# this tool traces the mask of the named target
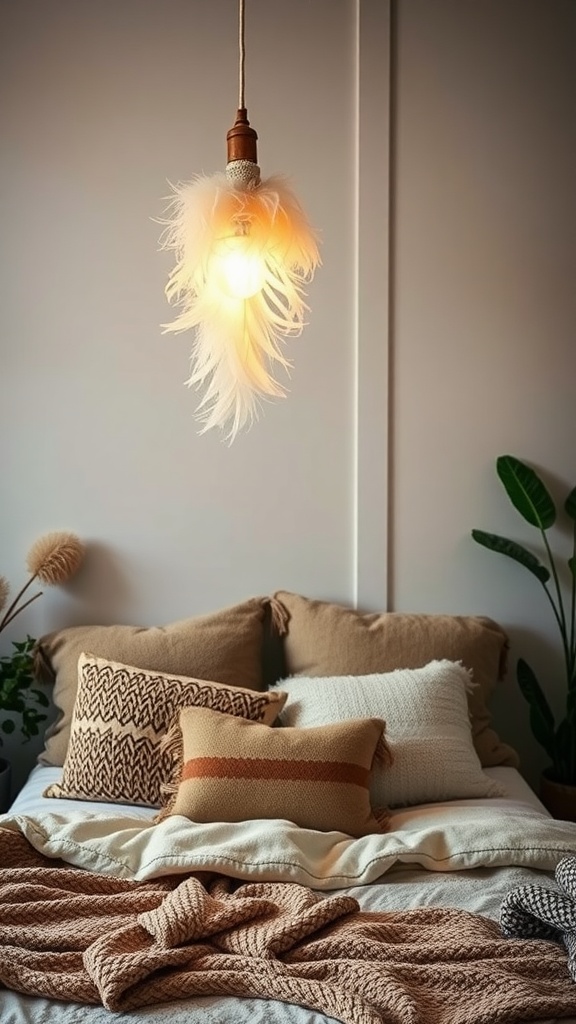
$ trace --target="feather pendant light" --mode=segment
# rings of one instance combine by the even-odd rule
[[[239,0],[239,102],[235,123],[227,134],[227,170],[174,186],[160,247],[175,252],[175,263],[165,289],[168,301],[180,307],[174,322],[164,325],[164,333],[195,330],[188,385],[204,390],[196,414],[203,425],[200,433],[219,427],[230,442],[258,416],[262,399],[285,396],[285,389],[273,376],[276,367],[288,370],[290,365],[283,352],[283,339],[302,333],[306,309],[304,288],[320,262],[317,238],[289,183],[280,175],[261,180],[257,159],[257,133],[249,124],[244,97],[244,0]]]

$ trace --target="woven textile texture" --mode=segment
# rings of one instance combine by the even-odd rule
[[[419,669],[437,658],[460,662],[471,671],[476,685],[468,697],[474,743],[482,766],[508,765],[518,766],[518,754],[501,740],[492,727],[489,702],[497,683],[505,675],[508,643],[507,635],[497,623],[486,617],[394,612],[386,613],[363,613],[339,604],[311,599],[285,591],[278,591],[273,598],[277,628],[283,638],[287,675],[328,677],[389,672],[398,669]]]
[[[78,664],[79,683],[68,748],[61,781],[48,787],[44,796],[157,806],[161,803],[161,786],[178,769],[169,754],[162,749],[162,741],[174,718],[183,706],[210,707],[229,715],[269,723],[273,722],[284,703],[286,697],[275,690],[263,693],[208,681],[150,671],[82,654]]]
[[[370,801],[370,779],[376,762],[386,765],[390,759],[384,735],[385,723],[379,718],[366,718],[307,729],[275,728],[201,708],[185,708],[180,712],[181,752],[180,782],[164,813],[184,815],[196,822],[224,821],[235,822],[250,819],[286,819],[304,828],[361,836],[384,830],[388,822],[388,812],[384,807],[373,810]]]
[[[470,673],[463,666],[447,660],[433,661],[420,669],[400,669],[390,672],[362,676],[320,677],[294,677],[283,680],[277,685],[289,695],[280,720],[287,726],[307,727],[369,716],[378,716],[386,720],[386,734],[393,758],[392,766],[383,771],[375,770],[372,777],[371,794],[374,806],[401,806],[449,800],[503,795],[502,789],[483,772],[472,738],[467,698],[471,685]]]
[[[567,971],[565,951],[558,944],[539,940],[503,939],[496,923],[461,910],[430,908],[386,913],[360,912],[354,899],[340,894],[324,898],[305,887],[291,883],[236,883],[220,876],[165,878],[149,883],[133,883],[59,865],[27,850],[23,836],[0,828],[0,901],[0,983],[11,989],[82,1003],[100,1004],[117,1011],[188,996],[218,994],[283,1000],[319,1010],[347,1024],[413,1024],[418,1020],[439,1024],[516,1024],[519,1020],[555,1018],[576,1014],[576,988]]]
[[[576,983],[576,857],[567,857],[560,861],[555,871],[556,887],[532,884],[519,887],[506,895],[501,906],[500,922],[503,934],[510,937],[531,938],[541,938],[563,943],[568,953],[568,968],[572,978]]]

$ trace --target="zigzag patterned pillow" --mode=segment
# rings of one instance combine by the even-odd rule
[[[172,814],[180,814],[198,822],[224,821],[233,822],[263,818],[287,819],[304,828],[342,832],[356,837],[383,831],[388,823],[388,811],[372,811],[368,785],[375,761],[387,763],[391,757],[384,737],[385,722],[378,718],[366,718],[307,729],[283,727],[277,729],[195,706],[183,709],[164,742],[166,748],[174,747],[179,750],[180,782],[172,787],[174,794],[156,821]]]
[[[182,707],[190,705],[216,709],[228,716],[237,716],[271,725],[285,703],[286,695],[278,691],[258,692],[214,682],[144,670],[82,653],[78,662],[78,688],[72,721],[70,740],[60,783],[49,785],[43,796],[156,806],[161,804],[160,787],[170,781],[175,767],[172,755],[161,747],[161,742],[174,717]]]

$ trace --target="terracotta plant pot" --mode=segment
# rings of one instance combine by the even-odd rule
[[[576,822],[576,786],[567,785],[556,782],[550,778],[545,770],[542,774],[540,784],[540,799],[544,805],[554,818]]]

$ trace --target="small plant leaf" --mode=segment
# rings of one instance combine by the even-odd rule
[[[20,720],[16,723],[10,719],[3,719],[0,723],[0,731],[9,734],[19,729],[26,740],[39,734],[39,723],[45,721],[48,716],[39,712],[37,705],[46,708],[50,703],[46,695],[34,687],[35,680],[33,651],[36,641],[28,635],[25,641],[12,641],[13,653],[0,657],[0,712],[19,715]]]
[[[568,516],[576,523],[576,486],[569,494],[565,501],[564,508]]]
[[[530,722],[533,734],[538,743],[544,748],[550,758],[554,760],[554,745],[555,721],[548,702],[540,686],[532,669],[523,659],[519,659],[517,665],[517,680],[522,694],[530,706]]]
[[[32,689],[30,692],[41,706],[47,708],[50,706],[50,702],[48,698],[45,693],[36,689]]]
[[[521,545],[504,537],[477,529],[472,529],[472,536],[475,541],[490,550],[507,556],[525,567],[544,584],[550,579],[550,572],[533,554]]]
[[[568,559],[568,565],[572,575],[575,580],[576,578],[576,557],[573,556]]]
[[[556,509],[553,499],[542,481],[533,469],[513,456],[506,455],[498,457],[496,465],[498,475],[513,505],[524,519],[531,525],[545,531],[553,525],[556,519]]]

